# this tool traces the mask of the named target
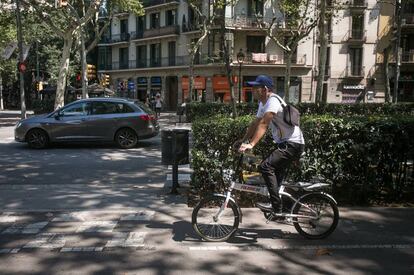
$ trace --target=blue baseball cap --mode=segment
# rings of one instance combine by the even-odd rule
[[[266,75],[260,75],[256,77],[255,81],[248,81],[247,84],[251,86],[265,86],[269,88],[273,88],[273,82],[272,78]]]

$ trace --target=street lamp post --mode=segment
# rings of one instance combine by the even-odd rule
[[[237,55],[237,60],[239,64],[239,94],[238,92],[239,98],[239,104],[241,101],[241,92],[242,88],[241,73],[242,64],[244,60],[244,56],[245,57],[242,50],[241,48]]]

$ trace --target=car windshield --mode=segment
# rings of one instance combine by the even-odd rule
[[[134,101],[135,106],[136,105],[147,113],[150,114],[154,114],[154,111],[149,108],[148,106],[143,103],[139,101]]]

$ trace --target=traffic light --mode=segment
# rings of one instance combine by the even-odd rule
[[[40,81],[36,83],[36,91],[39,92],[42,90],[43,90],[43,82]]]
[[[95,79],[96,77],[96,66],[92,64],[87,64],[87,76],[88,80]]]
[[[103,81],[104,86],[109,86],[110,84],[110,75],[108,74],[104,74]]]

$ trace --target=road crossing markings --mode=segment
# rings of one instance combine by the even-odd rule
[[[79,233],[81,232],[86,233],[98,233],[113,232],[114,229],[117,224],[117,221],[87,221],[83,223],[77,228],[76,232]]]
[[[155,211],[143,211],[132,214],[130,214],[123,216],[121,216],[120,220],[123,221],[148,221],[152,219],[155,214]]]
[[[105,247],[144,247],[144,238],[146,234],[146,232],[116,232],[113,237],[111,241],[108,241]]]
[[[104,248],[105,247],[64,247],[59,251],[64,253],[67,252],[102,252]]]
[[[49,222],[45,221],[46,222],[40,222],[28,224],[14,224],[9,227],[3,231],[2,230],[1,234],[36,234],[40,232]]]
[[[10,215],[6,215],[4,216],[0,216],[0,223],[13,223],[17,221],[19,219],[17,218],[19,217]]]
[[[62,248],[65,244],[66,243],[65,236],[61,234],[51,233],[44,233],[36,235],[36,236],[35,240],[31,241],[24,246],[24,248],[46,248],[51,249]]]
[[[8,248],[4,249],[0,249],[0,254],[15,254],[19,252],[21,248]]]

